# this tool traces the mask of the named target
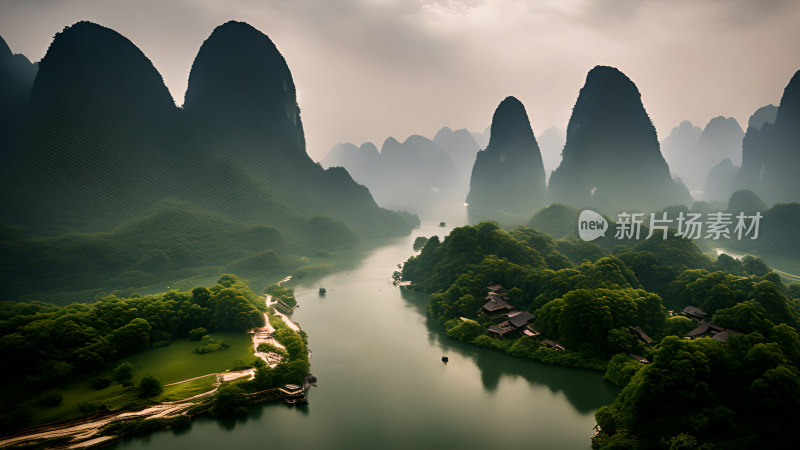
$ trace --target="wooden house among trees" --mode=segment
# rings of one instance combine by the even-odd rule
[[[498,338],[502,338],[512,334],[516,334],[519,330],[507,321],[503,322],[503,323],[489,327],[488,332],[494,337]]]
[[[511,324],[517,328],[522,328],[535,319],[535,317],[532,313],[525,311],[514,311],[506,314],[507,319]]]
[[[495,316],[508,313],[514,311],[515,308],[504,299],[499,296],[490,295],[485,298],[489,301],[482,306],[478,313],[483,313],[487,314],[491,316]]]
[[[541,333],[534,329],[528,323],[522,331],[522,334],[526,336],[533,337],[537,337],[541,335]]]
[[[491,293],[502,294],[506,294],[507,296],[508,291],[501,285],[497,284],[499,285],[492,285],[487,287],[488,291]]]
[[[742,334],[742,333],[703,321],[702,320],[696,328],[687,333],[686,338],[690,339],[694,339],[702,337],[711,337],[711,338],[726,344],[729,336],[736,334]]]
[[[549,339],[544,339],[543,338],[542,343],[549,348],[553,348],[560,351],[564,351],[566,349],[557,342]]]
[[[524,333],[529,322],[533,320],[535,316],[529,312],[525,311],[513,311],[513,312],[506,314],[507,320],[499,324],[489,328],[489,333],[496,337],[501,338],[511,334]]]
[[[685,316],[695,319],[703,321],[707,315],[707,313],[696,307],[692,306],[686,306],[682,311]]]

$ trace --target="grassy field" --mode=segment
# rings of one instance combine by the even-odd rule
[[[162,384],[166,384],[214,373],[225,371],[243,363],[252,363],[255,358],[249,335],[244,333],[214,333],[211,337],[229,343],[231,348],[201,355],[192,352],[200,343],[186,340],[177,340],[167,346],[153,349],[133,356],[117,363],[129,362],[134,366],[133,381],[137,386],[140,379],[149,375],[158,379]],[[171,386],[165,386],[164,391],[160,396],[150,399],[141,398],[136,387],[124,387],[116,382],[105,389],[95,390],[90,385],[91,376],[54,390],[63,396],[62,404],[52,407],[33,406],[30,411],[34,424],[42,424],[53,421],[71,420],[86,415],[88,404],[95,407],[104,406],[110,410],[131,409],[140,408],[155,401],[171,401],[183,399],[212,389],[215,380],[215,376],[206,376],[196,380]]]
[[[245,333],[214,333],[211,337],[228,343],[231,348],[200,355],[192,352],[200,343],[186,340],[178,340],[165,347],[158,348],[136,355],[119,362],[130,362],[134,368],[134,380],[150,375],[158,379],[162,384],[166,384],[212,373],[220,372],[233,368],[236,361],[247,363],[252,363],[255,358],[249,335]]]
[[[183,383],[168,386],[164,386],[164,390],[158,399],[160,401],[173,401],[183,399],[209,391],[213,388],[216,381],[216,375],[210,375],[198,379]]]

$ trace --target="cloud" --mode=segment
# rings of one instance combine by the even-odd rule
[[[787,0],[552,0],[530,1],[508,0],[252,0],[140,1],[84,0],[36,1],[8,0],[0,3],[0,30],[11,48],[35,60],[41,58],[56,31],[85,18],[117,30],[139,46],[160,71],[178,103],[182,101],[193,57],[213,28],[231,19],[246,21],[270,36],[288,61],[297,85],[310,151],[317,158],[339,141],[381,141],[390,134],[401,139],[412,133],[432,134],[443,125],[483,130],[498,102],[508,95],[515,95],[527,106],[536,134],[553,125],[564,128],[587,71],[597,64],[615,65],[629,75],[642,92],[643,100],[661,135],[685,119],[701,124],[718,115],[734,116],[742,123],[758,107],[777,102],[788,79],[800,65],[800,3]]]

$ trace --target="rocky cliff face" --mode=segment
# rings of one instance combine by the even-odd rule
[[[488,146],[477,154],[470,181],[470,190],[466,200],[474,217],[483,216],[496,219],[502,222],[523,218],[527,219],[537,209],[545,204],[546,190],[545,175],[540,150],[531,128],[527,113],[521,102],[513,97],[508,97],[499,104],[492,118],[490,138]]]
[[[579,206],[589,205],[611,212],[618,210],[650,210],[676,204],[687,204],[691,199],[685,187],[671,179],[669,169],[660,151],[655,129],[642,104],[639,91],[631,80],[616,68],[599,66],[591,70],[580,93],[569,122],[562,163],[550,178],[550,192],[553,200]]]

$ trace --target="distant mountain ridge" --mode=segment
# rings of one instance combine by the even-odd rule
[[[351,143],[341,143],[332,148],[320,162],[323,167],[344,167],[356,181],[368,187],[377,203],[385,207],[403,209],[418,213],[429,209],[438,201],[462,202],[467,193],[470,172],[478,147],[471,134],[465,129],[454,130],[443,126],[432,139],[419,135],[410,135],[403,143],[392,137],[385,138],[379,151],[373,143],[367,142],[359,147]]]
[[[703,133],[703,129],[695,125],[689,121],[682,121],[678,126],[673,128],[668,136],[664,138],[661,144],[662,153],[665,159],[669,164],[672,176],[680,178],[687,186],[696,190],[700,188],[696,184],[699,178],[695,173],[695,167],[691,164],[700,152],[699,145],[700,138]]]

